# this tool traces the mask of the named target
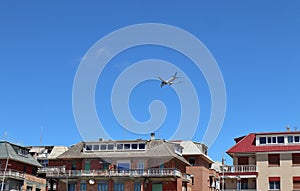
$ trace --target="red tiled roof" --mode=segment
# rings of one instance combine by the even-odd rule
[[[245,153],[264,152],[270,152],[289,151],[300,151],[300,144],[286,145],[264,145],[256,146],[255,143],[255,139],[256,135],[264,135],[291,134],[297,134],[294,132],[285,132],[281,133],[275,132],[277,133],[253,133],[249,134],[240,140],[231,148],[227,151],[228,154],[233,153]],[[299,134],[299,132],[296,133]]]

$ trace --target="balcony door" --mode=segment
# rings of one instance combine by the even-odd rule
[[[160,183],[154,183],[156,184],[152,184],[152,191],[162,191],[162,184]]]
[[[118,160],[118,165],[117,166],[118,170],[130,170],[130,160],[120,160],[119,162]]]
[[[238,157],[238,165],[249,165],[249,157]]]

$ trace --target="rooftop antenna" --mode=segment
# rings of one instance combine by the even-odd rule
[[[298,126],[294,126],[294,131],[297,131],[298,130]]]
[[[40,146],[42,146],[43,139],[41,138],[43,138],[42,135],[43,126],[41,126],[40,133]]]

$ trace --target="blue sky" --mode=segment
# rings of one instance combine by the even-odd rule
[[[24,145],[39,145],[42,128],[42,145],[71,145],[82,140],[74,119],[72,108],[72,91],[75,74],[83,56],[97,41],[113,31],[133,24],[150,23],[162,23],[182,28],[200,39],[214,56],[223,75],[227,96],[227,110],[223,126],[217,139],[210,149],[208,154],[215,160],[221,160],[225,153],[234,143],[233,139],[251,132],[284,131],[287,124],[293,129],[300,125],[300,92],[299,88],[300,76],[300,22],[299,1],[192,1],[188,2],[167,0],[146,2],[134,1],[122,2],[112,1],[108,2],[92,1],[87,2],[79,1],[74,2],[4,1],[0,1],[0,53],[1,59],[0,80],[1,84],[0,115],[0,136],[2,140],[7,131],[7,140]],[[114,139],[128,139],[141,137],[121,129],[112,115],[109,100],[111,86],[118,73],[133,63],[143,59],[160,59],[169,61],[181,67],[180,63],[189,61],[183,56],[166,48],[151,46],[143,46],[130,49],[115,57],[99,79],[96,91],[96,101],[98,115],[102,118],[104,127],[109,131]],[[180,109],[177,96],[169,86],[161,90],[157,79],[140,84],[131,94],[130,104],[133,114],[140,122],[149,119],[148,105],[154,98],[163,100],[169,110],[164,126],[156,133],[159,138],[166,138],[179,121]],[[198,128],[193,140],[201,141],[204,132],[210,116],[210,96],[206,82],[201,73],[196,71],[190,63],[182,67],[189,77],[195,81],[201,107],[201,116]]]

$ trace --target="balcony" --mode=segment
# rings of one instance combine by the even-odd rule
[[[226,189],[223,191],[258,191],[255,189]]]
[[[192,179],[190,174],[182,173],[182,181],[185,182],[192,182]]]
[[[13,170],[8,169],[5,173],[2,169],[2,171],[0,171],[0,177],[6,176],[4,177],[8,178],[21,179],[21,180],[25,179],[25,173]]]
[[[109,170],[65,170],[64,168],[58,167],[49,167],[51,168],[41,169],[40,168],[39,173],[46,173],[46,177],[53,178],[66,178],[87,177],[180,177],[182,176],[181,172],[176,169],[158,168],[152,169],[154,168],[148,169],[135,169],[123,170],[119,169]]]
[[[224,173],[233,173],[248,172],[257,172],[256,167],[256,165],[235,165],[231,166],[225,166],[221,167],[222,173],[224,169]]]

